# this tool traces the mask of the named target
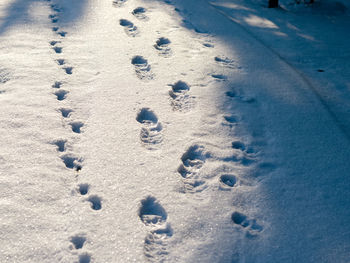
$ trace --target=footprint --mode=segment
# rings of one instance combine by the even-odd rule
[[[167,214],[165,210],[154,197],[150,196],[147,197],[141,201],[141,206],[139,210],[139,216],[142,222],[146,225],[154,225],[161,224],[166,221],[167,217]]]
[[[51,21],[53,23],[57,23],[58,22],[58,18],[52,18]]]
[[[215,80],[220,81],[226,81],[227,80],[227,76],[220,74],[213,74],[211,75]]]
[[[52,89],[53,88],[59,89],[61,87],[62,83],[63,82],[59,82],[57,81],[52,85]]]
[[[87,200],[88,201],[91,203],[91,208],[94,210],[100,210],[102,207],[101,198],[96,195],[94,195],[90,196]]]
[[[190,110],[193,106],[193,97],[187,94],[190,89],[189,85],[185,82],[181,81],[179,81],[174,84],[172,84],[168,85],[172,87],[172,88],[169,92],[170,97],[171,99],[171,103],[170,101],[173,110],[176,111],[180,111],[184,112]]]
[[[237,178],[233,175],[229,174],[224,174],[220,176],[220,187],[218,187],[222,190],[229,190],[235,186],[237,182]]]
[[[65,37],[67,33],[68,32],[63,31],[58,32],[56,33],[62,37]],[[58,29],[57,27],[57,29],[56,32]]]
[[[225,93],[226,95],[227,96],[231,98],[234,98],[238,96],[237,92],[232,90],[230,91],[229,91]]]
[[[64,67],[63,69],[65,70],[66,74],[67,74],[71,75],[72,73],[73,67]]]
[[[152,111],[148,108],[142,108],[138,114],[136,120],[141,123],[143,123],[156,124],[158,121],[158,119],[154,112]]]
[[[87,238],[82,235],[78,235],[71,237],[71,239],[70,240],[73,245],[75,249],[81,249],[83,246],[86,240],[86,239]]]
[[[52,41],[50,42],[49,42],[51,46],[54,46],[58,43],[60,43],[60,41]]]
[[[223,121],[222,125],[230,126],[228,127],[233,127],[233,126],[238,124],[240,120],[241,119],[237,116],[233,115],[225,115],[224,117],[223,115],[224,123]]]
[[[135,67],[135,71],[138,78],[142,80],[146,79],[151,80],[149,79],[153,79],[153,75],[151,71],[151,67],[148,63],[147,59],[141,56],[134,56],[131,61],[131,62]]]
[[[57,97],[57,100],[61,101],[64,100],[69,92],[61,89],[57,91],[54,93]]]
[[[209,157],[204,151],[204,146],[195,144],[195,145],[190,146],[186,152],[182,155],[181,159],[182,163],[178,169],[178,171],[181,175],[183,178],[187,178],[191,176],[198,170],[202,167],[204,163],[206,158]]]
[[[113,6],[117,7],[121,7],[126,1],[127,3],[127,0],[114,0],[113,2]]]
[[[61,158],[67,168],[71,169],[75,169],[76,171],[80,171],[82,169],[82,165],[81,163],[82,159],[80,158],[78,158],[70,154],[66,154],[66,155],[61,156]]]
[[[64,65],[65,64],[65,60],[63,59],[58,59],[56,60],[59,66],[60,65]]]
[[[81,184],[78,186],[78,190],[81,195],[86,195],[88,192],[90,187],[89,184]]]
[[[172,52],[170,47],[169,46],[171,42],[168,38],[167,38],[162,37],[157,40],[155,45],[154,46],[158,51],[159,55],[163,56],[164,57],[170,57]]]
[[[52,49],[57,53],[62,53],[62,47],[58,47],[56,46]]]
[[[231,218],[234,224],[238,225],[245,229],[246,229],[247,233],[246,233],[248,237],[252,237],[252,238],[257,236],[257,234],[263,230],[263,227],[257,223],[255,219],[248,219],[248,217],[242,213],[237,211],[236,211],[232,213]]]
[[[241,69],[240,65],[239,67],[238,65],[235,61],[224,56],[217,56],[214,58],[215,62],[216,62],[221,65],[229,68],[236,69]]]
[[[144,251],[145,257],[149,260],[153,262],[164,262],[165,258],[168,254],[167,249],[167,239],[171,237],[173,233],[172,229],[169,223],[166,223],[167,218],[167,214],[165,210],[153,196],[149,196],[141,201],[141,206],[139,210],[139,216],[141,220],[145,225],[153,228],[146,237],[144,243]]]
[[[232,143],[232,147],[233,149],[237,149],[243,151],[245,151],[246,148],[244,143],[243,143],[239,141],[235,141],[233,142]]]
[[[137,28],[131,21],[124,19],[120,19],[120,25],[123,26],[125,31],[128,36],[134,37],[138,35],[139,33],[138,29]]]
[[[79,263],[90,263],[91,261],[91,256],[87,253],[80,255],[79,258]]]
[[[138,8],[135,8],[132,12],[133,15],[140,20],[148,20],[148,18],[145,14],[147,10],[145,8],[141,7],[136,7]]]
[[[53,4],[52,3],[51,8],[54,12],[58,12],[58,13],[62,11],[62,10],[57,4]]]
[[[72,128],[72,131],[76,133],[81,133],[81,128],[85,125],[81,122],[77,121],[73,122],[70,123],[70,124]]]
[[[57,31],[59,30],[59,27],[52,27],[52,31],[56,32]]]
[[[233,211],[231,218],[234,224],[241,225],[242,227],[246,227],[249,226],[249,221],[248,221],[246,216],[243,214],[239,212],[235,211],[234,213]]]
[[[149,149],[154,149],[153,146],[162,142],[162,136],[161,132],[162,130],[162,126],[154,112],[148,108],[142,108],[137,115],[136,119],[140,124],[141,122],[142,126],[140,134],[140,139],[143,144]]]
[[[58,109],[60,110],[63,117],[65,118],[69,117],[71,112],[73,112],[73,110],[64,108],[60,108],[62,109]]]
[[[55,144],[58,148],[56,149],[60,152],[64,152],[66,150],[65,145],[67,141],[68,140],[57,140],[52,143]]]
[[[205,183],[199,176],[199,171],[204,164],[206,159],[210,158],[210,154],[205,152],[205,148],[201,145],[196,144],[189,147],[187,151],[183,154],[181,158],[182,164],[178,168],[178,173],[182,176],[186,191],[193,192],[198,192],[203,190],[206,188]]]
[[[205,43],[202,45],[209,48],[213,48],[214,46],[214,45],[209,43]]]

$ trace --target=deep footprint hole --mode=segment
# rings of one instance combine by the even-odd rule
[[[134,9],[132,13],[133,14],[144,14],[146,11],[146,9],[142,7],[138,7]]]
[[[140,56],[134,56],[131,61],[132,64],[135,65],[147,65],[148,63],[148,62],[144,57]]]
[[[71,238],[71,241],[74,246],[75,249],[81,249],[83,246],[86,240],[87,239],[83,236],[75,236]]]
[[[65,145],[67,141],[65,140],[58,140],[53,143],[59,148],[56,149],[60,152],[64,152],[66,148],[65,149]]]
[[[61,108],[60,110],[63,117],[65,118],[69,117],[70,113],[74,111],[73,110],[64,108]]]
[[[232,187],[236,184],[237,180],[235,176],[234,175],[224,174],[226,175],[221,175],[220,177],[220,181],[224,184],[230,187]]]
[[[82,169],[81,161],[81,157],[79,160],[77,157],[70,155],[63,155],[65,156],[61,156],[61,158],[67,168],[72,169],[74,169],[78,171]]]
[[[72,169],[75,167],[75,163],[77,160],[77,158],[75,157],[70,156],[66,155],[64,156],[61,157],[61,158],[63,161],[66,167]]]
[[[231,115],[229,116],[224,116],[224,119],[228,122],[233,124],[234,123],[238,123],[238,118],[235,116]]]
[[[58,59],[56,60],[59,65],[64,65],[65,64],[65,60],[63,59]]]
[[[81,128],[85,125],[81,122],[74,122],[70,123],[70,124],[72,128],[72,131],[76,133],[81,133]]]
[[[243,214],[239,212],[236,211],[235,213],[234,211],[231,217],[232,221],[236,224],[241,225],[244,227],[247,227],[249,225],[247,221],[247,217]]]
[[[80,194],[82,195],[86,195],[88,192],[90,187],[89,184],[80,184],[78,188]]]
[[[50,44],[52,46],[56,45],[56,44],[60,42],[57,41],[51,41]]]
[[[171,85],[173,92],[179,93],[182,92],[187,91],[191,88],[189,86],[186,82],[179,80],[181,81],[176,82],[175,84]]]
[[[67,33],[68,32],[61,31],[56,34],[60,35],[61,37],[65,37]],[[58,29],[54,31],[56,31],[59,29],[57,28]]]
[[[245,143],[243,143],[239,141],[235,141],[233,142],[232,143],[232,148],[235,149],[239,150],[244,151],[246,148],[244,144]]]
[[[206,47],[212,48],[215,46],[209,43],[205,43],[202,45]]]
[[[53,48],[55,52],[59,54],[62,53],[62,47],[55,47]]]
[[[227,96],[233,98],[237,96],[237,92],[233,91],[229,91],[225,93],[226,95]]]
[[[62,83],[63,82],[57,82],[57,81],[52,85],[52,89],[53,88],[59,89],[61,87]]]
[[[126,27],[133,27],[134,25],[131,21],[124,19],[120,19],[120,21],[119,21],[121,26]]]
[[[100,210],[102,207],[101,198],[96,195],[92,195],[94,196],[90,196],[88,199],[88,200],[91,204],[91,208],[94,210]]]
[[[162,37],[160,38],[156,41],[157,46],[160,47],[169,45],[171,42],[168,38]]]
[[[64,90],[60,90],[56,92],[55,93],[56,97],[57,95],[57,100],[61,101],[65,99],[68,93],[69,92]]]
[[[67,74],[71,75],[72,73],[73,67],[67,67],[63,68]]]
[[[158,119],[154,112],[148,108],[142,108],[137,115],[137,116],[136,120],[140,123],[150,123],[148,122],[155,124],[158,122]]]

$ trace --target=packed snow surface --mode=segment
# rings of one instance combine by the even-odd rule
[[[350,259],[350,33],[349,3],[344,0],[317,0],[311,5],[303,1],[281,0],[279,9],[268,9],[266,0],[1,0],[0,8],[0,262],[36,263],[69,262],[87,263],[150,262],[227,262],[241,263],[322,262],[348,263]]]

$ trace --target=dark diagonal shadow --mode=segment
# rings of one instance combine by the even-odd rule
[[[33,5],[40,4],[47,4],[49,9],[50,9],[50,13],[55,13],[58,15],[60,23],[66,26],[68,26],[80,18],[84,13],[86,5],[88,1],[87,0],[73,1],[64,0],[60,1],[34,0],[14,0],[5,8],[4,15],[0,20],[0,35],[4,34],[7,31],[11,28],[17,25],[22,25],[28,23],[32,20],[31,17],[30,10]]]

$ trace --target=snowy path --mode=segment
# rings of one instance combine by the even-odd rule
[[[0,59],[0,102],[3,108],[0,115],[3,150],[0,154],[1,215],[0,262],[294,262],[346,262],[350,244],[348,221],[350,216],[347,206],[350,200],[348,173],[350,148],[348,139],[303,79],[277,56],[211,4],[204,0],[164,2],[154,0],[74,1],[25,1],[8,0],[0,6],[0,49],[5,50]]]

